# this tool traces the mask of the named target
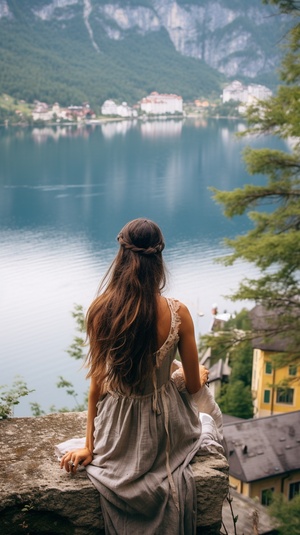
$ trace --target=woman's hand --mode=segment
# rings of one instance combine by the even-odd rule
[[[75,474],[77,470],[78,465],[86,466],[92,462],[93,456],[90,450],[86,447],[67,452],[62,458],[60,462],[60,468],[65,468],[66,471]]]
[[[174,372],[173,370],[172,376],[175,380],[176,384],[180,391],[185,385],[185,380],[184,371],[182,367],[176,366]],[[208,385],[209,371],[205,366],[199,364],[199,368],[200,384],[201,388],[206,385]],[[171,367],[171,371],[172,373],[172,369]]]
[[[201,386],[202,387],[206,384],[208,383],[209,371],[205,366],[201,365],[199,365],[200,380]]]

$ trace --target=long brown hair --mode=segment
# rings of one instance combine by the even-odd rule
[[[117,237],[120,247],[118,254],[110,267],[101,284],[98,297],[93,301],[87,313],[87,333],[90,345],[86,363],[89,368],[88,377],[94,376],[101,385],[106,378],[112,387],[122,388],[122,384],[136,391],[142,389],[144,381],[151,373],[154,365],[154,354],[157,349],[157,296],[166,284],[166,275],[161,252],[164,248],[164,240],[160,229],[153,221],[146,219],[135,219],[125,225]]]

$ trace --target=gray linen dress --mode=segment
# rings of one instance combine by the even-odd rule
[[[178,311],[180,305],[178,301],[167,298],[171,314],[171,327],[166,341],[156,354],[156,365],[142,395],[138,396],[109,391],[98,403],[98,411],[95,420],[94,445],[94,458],[91,464],[86,467],[88,475],[100,493],[101,505],[104,517],[106,533],[110,535],[191,535],[196,532],[196,491],[192,470],[189,464],[201,445],[201,425],[197,408],[186,390],[179,391],[171,376],[171,365],[176,353],[179,338],[178,333],[180,322]]]

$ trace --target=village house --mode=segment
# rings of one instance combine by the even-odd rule
[[[253,103],[257,100],[265,100],[272,95],[272,91],[265,86],[257,84],[251,84],[246,86],[237,80],[235,80],[228,85],[223,89],[222,98],[223,103],[229,102],[231,100],[237,101],[245,105],[249,105]]]
[[[238,421],[224,425],[224,435],[228,451],[230,484],[234,488],[241,494],[252,499],[258,499],[262,505],[268,505],[271,501],[273,493],[282,493],[289,501],[300,492],[300,410],[289,413],[260,418]]]
[[[200,355],[200,363],[209,369],[209,384],[212,393],[215,399],[220,391],[223,384],[228,383],[231,373],[231,368],[229,365],[229,358],[227,355],[225,359],[221,358],[215,358],[211,347],[207,347],[202,355]],[[211,311],[211,322],[209,331],[218,337],[218,333],[223,331],[226,324],[232,316],[227,312],[219,313],[217,303],[213,303]]]
[[[261,336],[252,341],[253,348],[252,391],[254,411],[254,416],[259,417],[285,413],[300,410],[300,367],[293,364],[288,364],[279,368],[274,363],[273,355],[287,352],[287,347],[288,341],[283,338],[278,336],[268,337],[268,338]],[[254,328],[264,330],[274,315],[271,311],[267,311],[260,305],[258,305],[250,311],[250,317]]]
[[[66,111],[67,118],[70,120],[75,120],[78,122],[83,121],[87,119],[92,119],[96,117],[95,113],[94,112],[90,107],[89,103],[85,103],[81,106],[68,106],[67,110]]]
[[[244,420],[224,415],[224,435],[228,451],[230,484],[239,493],[247,498],[258,500],[263,505],[268,505],[271,501],[273,493],[282,493],[289,501],[300,492],[300,379],[299,367],[289,364],[280,368],[275,366],[273,356],[277,353],[287,353],[288,341],[278,335],[268,336],[264,335],[276,319],[276,312],[268,311],[261,305],[256,305],[249,314],[253,329],[260,334],[252,342],[253,351],[252,388],[254,415],[252,419]],[[228,382],[231,371],[227,360],[215,360],[211,348],[207,348],[200,362],[210,368],[210,389],[216,397],[222,384]],[[223,330],[228,317],[219,313],[215,303],[212,307],[212,319],[210,330],[216,337]]]
[[[213,395],[216,398],[220,392],[222,385],[229,382],[229,380],[231,373],[231,368],[228,363],[228,357],[226,357],[225,361],[221,358],[214,364],[209,368],[209,385]]]
[[[249,313],[253,329],[260,334],[252,342],[253,349],[252,392],[254,411],[254,418],[247,420],[237,420],[224,425],[224,435],[228,450],[230,483],[238,492],[247,497],[258,499],[262,505],[268,505],[271,501],[273,493],[282,493],[289,501],[300,492],[300,380],[299,367],[293,364],[289,364],[279,367],[275,365],[274,354],[287,353],[288,341],[278,335],[267,336],[271,325],[276,319],[278,312],[266,310],[262,305],[256,305]]]
[[[76,121],[80,121],[88,119],[95,117],[94,113],[91,109],[88,103],[85,103],[81,106],[70,106],[66,108],[61,108],[59,104],[55,103],[51,108],[48,104],[42,102],[36,101],[35,103],[35,107],[32,113],[32,117],[34,121],[43,121],[45,122],[59,120]]]
[[[124,118],[137,117],[138,114],[136,110],[129,106],[126,102],[121,102],[123,103],[119,105],[117,104],[113,101],[114,100],[108,99],[103,104],[101,108],[101,114],[107,116],[119,116]]]
[[[300,366],[288,363],[279,367],[274,360],[274,354],[287,353],[288,341],[278,336],[267,337],[262,334],[267,331],[270,324],[276,317],[274,312],[265,310],[261,305],[256,305],[249,313],[254,331],[263,333],[252,340],[252,377],[251,386],[254,416],[258,418],[300,410]],[[211,348],[206,348],[205,352],[200,357],[200,363],[204,365],[210,369],[210,385],[215,398],[218,394],[223,383],[228,382],[231,372],[230,359],[215,359]],[[226,323],[231,316],[227,313],[219,314],[216,303],[212,307],[212,318],[210,330],[216,336],[223,331]]]
[[[172,94],[160,94],[157,92],[152,92],[151,94],[144,98],[140,102],[140,110],[146,114],[160,115],[167,114],[183,113],[183,101],[182,97]]]
[[[49,121],[53,120],[54,115],[58,113],[60,116],[60,108],[58,103],[54,104],[51,108],[47,103],[41,102],[36,101],[35,103],[35,107],[32,113],[32,117],[34,121]]]
[[[209,346],[205,351],[200,357],[200,364],[204,366],[209,369],[209,387],[212,394],[215,399],[220,392],[222,385],[229,382],[231,372],[231,368],[228,363],[228,356],[224,361],[222,358],[214,359],[211,348]]]
[[[208,100],[203,100],[198,99],[194,100],[194,103],[196,107],[201,108],[207,108],[211,105],[210,104]]]

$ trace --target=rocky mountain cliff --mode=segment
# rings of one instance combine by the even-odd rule
[[[279,21],[272,21],[270,17],[270,8],[262,6],[261,2],[256,0],[235,2],[221,0],[185,2],[176,2],[172,0],[149,0],[148,6],[136,5],[136,1],[123,6],[122,2],[101,4],[94,2],[93,7],[90,0],[85,0],[85,12],[88,13],[87,22],[94,16],[99,22],[98,28],[94,22],[96,40],[98,31],[104,31],[109,38],[120,41],[125,38],[128,31],[143,34],[154,32],[162,28],[166,30],[176,50],[182,55],[204,60],[207,64],[230,77],[241,76],[255,77],[260,73],[272,70],[278,60],[278,55],[274,54],[275,36],[274,29]],[[42,16],[46,16],[45,8],[38,13]],[[65,3],[69,0],[61,0]]]
[[[282,16],[274,15],[274,9],[262,4],[260,0],[110,0],[24,0],[17,2],[10,0],[0,0],[0,31],[18,32],[17,41],[18,47],[26,46],[32,32],[37,35],[42,47],[55,49],[54,43],[41,39],[41,32],[50,39],[54,37],[59,41],[62,61],[68,54],[65,46],[77,42],[73,52],[78,51],[78,43],[86,51],[88,46],[90,56],[106,56],[113,64],[118,53],[123,61],[130,63],[130,58],[124,56],[124,50],[129,52],[136,42],[136,55],[140,47],[141,54],[145,54],[143,47],[147,43],[146,47],[149,55],[146,60],[157,64],[159,69],[160,55],[164,55],[166,49],[179,57],[193,59],[193,69],[198,63],[199,69],[203,69],[205,65],[227,77],[243,78],[264,81],[270,79],[279,63],[280,50],[278,45],[287,27],[288,21]],[[8,53],[18,54],[10,39],[10,45],[2,38],[0,46]],[[35,54],[34,47],[31,47],[31,54]],[[68,66],[72,65],[68,58]],[[29,64],[32,58],[28,57]],[[132,46],[128,48],[129,41]],[[137,80],[139,75],[135,73]]]

